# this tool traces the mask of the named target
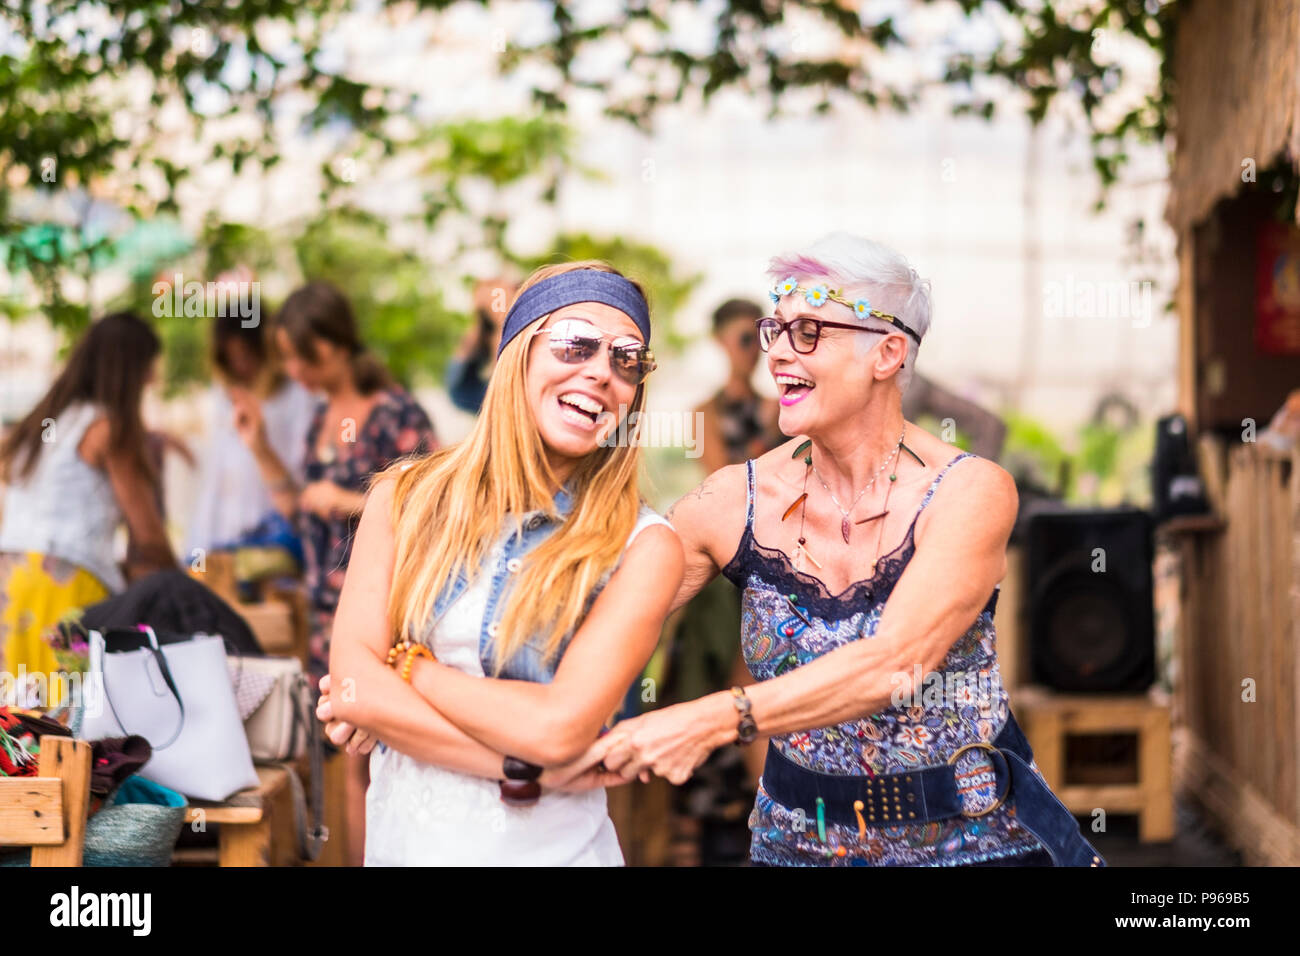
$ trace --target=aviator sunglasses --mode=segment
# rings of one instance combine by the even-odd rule
[[[567,318],[556,321],[551,327],[536,330],[533,334],[548,334],[551,354],[560,361],[572,365],[585,363],[599,352],[602,342],[610,340],[608,352],[611,371],[621,379],[632,385],[640,385],[657,366],[652,350],[633,336],[615,336],[606,332],[585,319]]]

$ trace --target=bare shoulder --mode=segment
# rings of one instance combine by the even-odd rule
[[[684,519],[697,520],[718,507],[733,503],[738,493],[743,503],[745,492],[745,465],[727,465],[710,474],[697,486],[685,494],[667,510],[665,517],[677,527],[677,522]]]
[[[109,422],[106,417],[100,417],[91,423],[86,429],[78,446],[78,454],[81,459],[95,467],[103,467],[106,461],[111,431]]]
[[[644,528],[637,534],[628,547],[626,557],[622,563],[622,567],[642,565],[654,569],[665,577],[671,578],[676,574],[676,580],[672,581],[672,590],[676,590],[683,562],[683,547],[679,534],[671,527],[657,522]]]
[[[972,456],[952,465],[936,490],[931,505],[923,516],[932,520],[969,520],[1008,530],[1014,524],[1018,511],[1018,491],[1013,477],[996,463],[978,456]],[[918,526],[918,534],[922,525],[930,522],[922,521]]]
[[[382,510],[387,511],[391,509],[394,501],[397,480],[395,476],[385,476],[377,479],[371,484],[366,493],[366,509]]]
[[[367,490],[360,523],[365,528],[367,540],[377,531],[391,538],[395,534],[396,517],[394,513],[395,495],[397,481],[395,477],[383,476],[374,481]],[[359,526],[358,537],[362,533]]]
[[[730,555],[743,533],[746,512],[747,484],[745,464],[725,466],[709,475],[695,488],[683,495],[664,515],[677,532],[687,553],[703,552],[717,560],[717,556],[725,551]],[[727,551],[727,542],[731,544],[731,551]]]

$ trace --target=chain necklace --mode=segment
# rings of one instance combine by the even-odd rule
[[[906,427],[901,433],[892,453],[886,456],[881,466],[854,500],[848,509],[844,509],[814,465],[809,466],[825,489],[842,516],[841,529],[842,536],[846,544],[850,543],[850,535],[851,525],[849,520],[853,509],[861,499],[874,485],[876,481],[889,465],[893,453],[897,453],[902,445]],[[891,475],[891,481],[896,480],[896,475]]]

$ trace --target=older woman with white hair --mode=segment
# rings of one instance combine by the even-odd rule
[[[687,570],[676,604],[683,604],[720,571],[743,591],[742,650],[756,683],[647,713],[616,725],[587,755],[627,779],[654,773],[680,784],[718,747],[769,737],[765,766],[750,822],[752,863],[769,865],[1106,865],[1043,780],[1009,707],[996,656],[993,615],[1019,501],[1012,477],[992,462],[963,452],[903,420],[901,402],[930,322],[930,288],[900,254],[866,239],[835,233],[803,252],[771,260],[773,315],[758,321],[759,338],[780,395],[780,428],[792,440],[757,459],[720,469],[669,512],[686,551]]]

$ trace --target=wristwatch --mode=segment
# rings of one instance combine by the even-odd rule
[[[733,703],[739,715],[736,744],[738,746],[748,744],[755,740],[758,734],[756,723],[751,712],[751,704],[743,689],[735,685],[731,690],[733,697]]]

